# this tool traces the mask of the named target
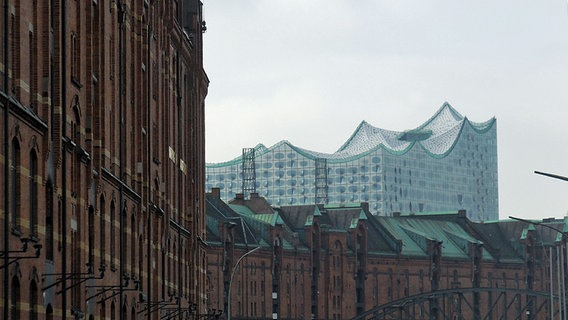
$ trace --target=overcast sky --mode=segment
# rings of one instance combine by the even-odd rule
[[[535,170],[568,176],[568,9],[566,0],[479,0],[473,1],[396,0],[204,0],[204,17],[208,28],[204,36],[204,66],[211,82],[206,100],[206,162],[223,162],[239,156],[242,149],[262,143],[269,147],[281,140],[287,140],[300,147],[333,154],[348,138],[363,119],[377,127],[399,131],[415,128],[430,118],[445,101],[473,122],[483,122],[493,117],[497,119],[500,219],[514,216],[527,218],[562,217],[568,212],[568,182],[533,174]]]

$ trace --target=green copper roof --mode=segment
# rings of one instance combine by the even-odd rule
[[[311,226],[313,223],[314,216],[312,215],[308,215],[306,218],[305,226]]]
[[[256,214],[252,216],[254,218],[258,220],[268,224],[272,226],[281,225],[284,223],[280,216],[276,213],[272,214]]]
[[[322,215],[320,210],[318,206],[315,206],[313,216],[320,216]]]
[[[473,237],[458,224],[450,221],[420,218],[422,217],[409,215],[398,217],[376,217],[387,230],[394,239],[402,241],[402,255],[417,255],[422,256],[427,255],[428,245],[428,241],[438,241],[442,243],[442,255],[449,258],[466,259],[470,258],[470,248],[469,244],[484,244]],[[496,258],[484,249],[483,254],[483,259],[488,260],[493,260]]]
[[[252,216],[256,214],[249,208],[243,205],[239,205],[229,204],[229,207],[236,212],[242,215],[247,216]]]

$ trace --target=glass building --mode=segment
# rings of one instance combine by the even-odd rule
[[[381,129],[363,121],[343,146],[333,154],[320,153],[300,148],[286,141],[282,141],[269,148],[261,144],[249,149],[243,149],[242,155],[230,161],[206,165],[206,189],[220,188],[221,198],[227,201],[242,193],[245,197],[254,192],[267,199],[273,206],[296,205],[320,203],[339,204],[367,202],[372,213],[378,215],[390,215],[394,212],[413,213],[465,209],[469,218],[477,221],[498,220],[498,196],[496,118],[480,123],[472,122],[446,103],[430,119],[417,128],[400,132]]]

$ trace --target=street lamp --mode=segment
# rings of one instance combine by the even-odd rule
[[[568,236],[567,232],[563,231],[559,229],[546,224],[541,222],[528,220],[512,216],[509,216],[509,218],[515,220],[523,222],[529,224],[541,226],[546,228],[551,229],[559,233],[563,238],[567,238],[568,240]]]
[[[227,311],[227,320],[231,320],[231,288],[234,275],[240,263],[243,259],[244,258],[250,254],[261,248],[260,246],[256,247],[249,251],[243,254],[237,261],[232,270],[230,278],[228,291],[227,304],[228,302]]]
[[[542,226],[553,230],[558,232],[561,236],[562,242],[568,239],[568,232],[566,232],[566,229],[562,230],[556,228],[543,223],[531,221],[509,216],[509,218],[523,222]],[[564,316],[565,319],[567,314],[566,297],[566,292],[564,286],[565,281],[562,281],[561,286],[559,282],[559,293],[565,293],[559,296],[559,316],[565,315]],[[568,177],[566,177],[554,174],[538,171],[534,171],[534,173],[552,178],[561,180],[568,181]],[[552,280],[553,275],[552,258],[552,246],[550,249],[550,279]],[[553,296],[553,287],[551,283],[551,285],[551,318],[552,320],[552,316],[554,307]],[[564,278],[564,262],[562,265],[562,278]],[[562,252],[562,248],[557,248],[557,255],[560,250],[560,257]],[[568,246],[566,246],[566,256],[568,259]],[[558,270],[558,278],[560,278],[560,267]]]
[[[553,178],[561,180],[568,181],[568,177],[566,177],[554,174],[537,171],[534,171],[535,174],[537,174]]]
[[[525,223],[534,225],[538,225],[543,227],[548,228],[557,232],[561,235],[562,243],[568,238],[568,234],[567,232],[538,221],[533,221],[527,220],[520,218],[509,216],[510,219],[516,220]],[[558,283],[559,297],[559,314],[560,316],[564,315],[564,320],[567,314],[566,298],[565,291],[564,282]],[[552,311],[551,314],[551,320],[553,316],[554,305],[554,299],[553,294],[554,290],[551,282],[550,288],[550,307]],[[550,277],[551,281],[553,277],[552,252],[552,246],[550,249],[550,263],[549,261]],[[559,249],[557,246],[557,255],[561,257],[563,261],[564,260],[561,246]],[[558,273],[558,278],[561,278],[560,273],[564,274],[564,264],[562,264],[562,272],[559,266]],[[566,248],[566,256],[568,259],[568,245]],[[527,309],[527,317],[530,318],[530,314]]]

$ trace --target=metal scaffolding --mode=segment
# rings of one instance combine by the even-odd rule
[[[315,183],[316,187],[315,194],[316,192],[315,199],[316,204],[328,204],[328,195],[327,172],[327,159],[323,158],[315,158]]]
[[[242,148],[242,192],[245,197],[250,196],[250,193],[256,193],[256,187],[255,152],[255,148]]]

